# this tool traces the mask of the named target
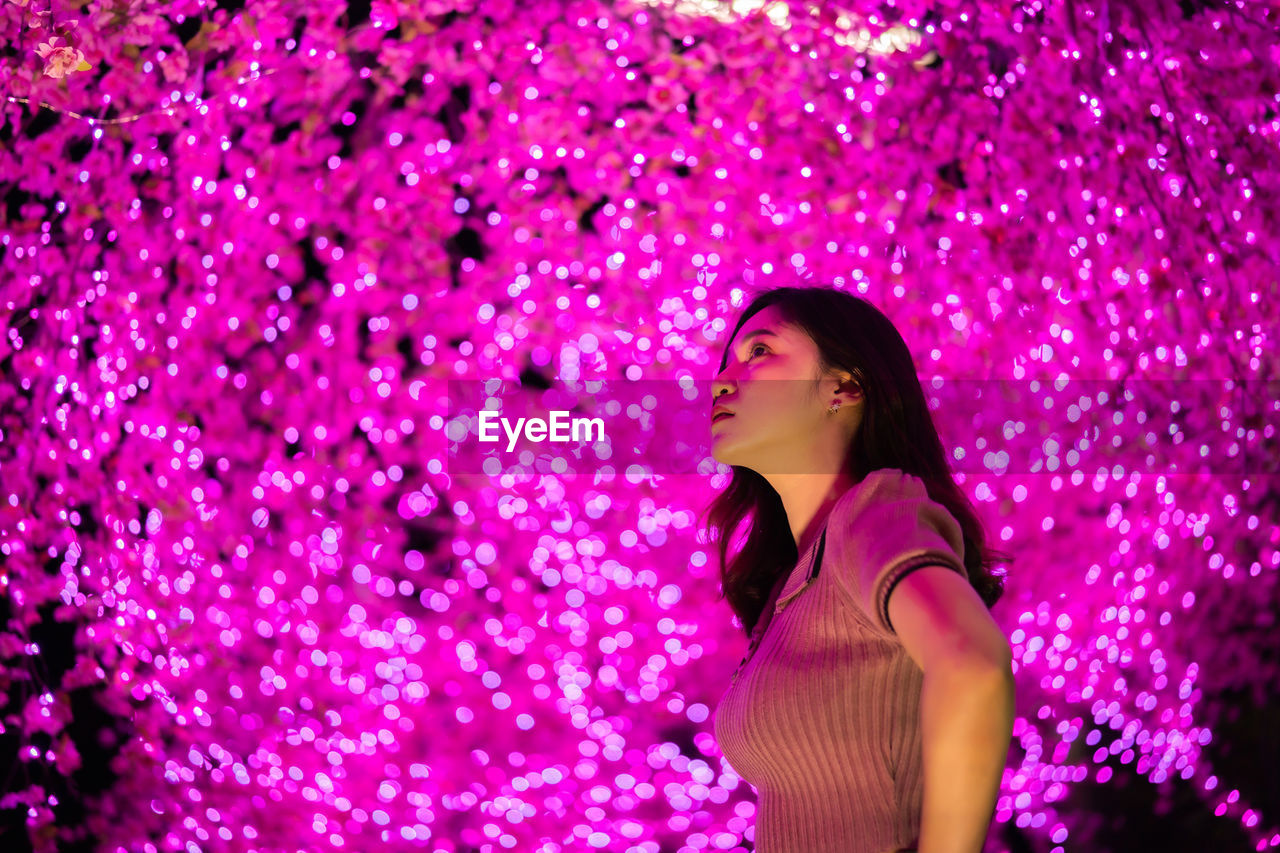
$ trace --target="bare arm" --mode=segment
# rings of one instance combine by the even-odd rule
[[[969,580],[950,568],[929,566],[912,571],[899,582],[888,599],[889,618],[906,649],[924,671],[921,716],[924,786],[918,853],[981,853],[999,792],[1015,715],[1015,690],[1008,642]]]

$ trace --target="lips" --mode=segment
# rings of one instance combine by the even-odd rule
[[[721,420],[733,417],[732,413],[722,411],[714,414],[711,420],[711,423],[715,423]]]

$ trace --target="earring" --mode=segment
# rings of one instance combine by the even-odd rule
[[[840,401],[834,401],[830,407],[828,408],[828,412],[833,414],[837,412],[841,404]]]

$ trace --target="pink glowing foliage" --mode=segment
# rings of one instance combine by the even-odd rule
[[[836,283],[881,305],[913,346],[922,377],[985,378],[1015,389],[1025,416],[947,405],[936,413],[962,482],[985,516],[994,544],[1018,556],[996,615],[1011,637],[1019,690],[1014,749],[995,813],[1046,850],[1065,851],[1095,819],[1059,806],[1075,787],[1125,769],[1156,787],[1173,778],[1195,787],[1205,811],[1260,850],[1280,843],[1280,822],[1212,763],[1226,690],[1264,702],[1279,679],[1273,637],[1278,562],[1274,446],[1277,304],[1277,19],[1264,5],[1161,2],[790,4],[789,18],[757,12],[735,21],[674,3],[377,1],[367,8],[251,0],[234,13],[207,4],[53,0],[49,15],[7,0],[0,65],[0,176],[9,210],[0,239],[0,575],[9,617],[0,629],[3,730],[22,740],[3,808],[20,809],[39,850],[91,835],[107,850],[742,850],[753,833],[754,796],[717,752],[709,715],[747,641],[719,595],[717,563],[694,518],[728,476],[473,477],[447,468],[446,384],[538,372],[549,378],[709,379],[742,299],[774,283]],[[73,738],[72,713],[88,706],[115,722]],[[49,626],[66,636],[68,665],[50,671]],[[85,822],[59,820],[59,801],[83,791]],[[1053,429],[1085,411],[1099,427],[1082,438]],[[1011,462],[1001,449],[1023,435],[1037,461]],[[89,788],[90,755],[117,778]],[[1074,380],[1101,380],[1110,393],[1081,396]]]

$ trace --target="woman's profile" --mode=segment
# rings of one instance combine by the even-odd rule
[[[887,317],[863,298],[830,287],[781,287],[761,293],[742,311],[725,348],[712,390],[712,455],[733,470],[731,482],[708,507],[707,515],[718,541],[724,595],[752,640],[714,712],[714,734],[730,766],[758,792],[754,842],[759,853],[981,853],[993,812],[1012,732],[1014,696],[1010,646],[988,610],[1003,592],[1003,577],[991,568],[1009,557],[987,547],[980,520],[953,479],[906,343]],[[746,519],[751,522],[737,554],[729,558],[729,538]]]

